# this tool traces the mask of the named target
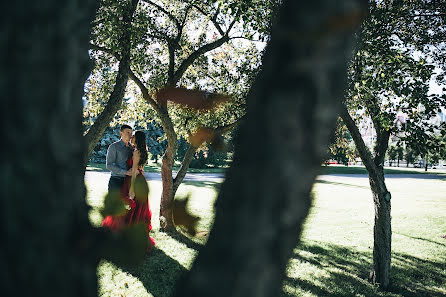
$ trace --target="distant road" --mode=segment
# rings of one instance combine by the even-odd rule
[[[215,182],[219,183],[224,180],[224,173],[187,173],[183,181],[194,181]],[[105,171],[86,171],[85,176],[85,180],[88,180],[98,178],[109,178],[110,173]],[[161,173],[151,172],[145,172],[144,175],[148,181],[161,181]],[[175,177],[175,172],[174,175]]]

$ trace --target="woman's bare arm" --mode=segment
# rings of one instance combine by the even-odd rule
[[[133,163],[131,170],[132,175],[131,176],[131,182],[130,186],[129,195],[131,198],[134,198],[135,194],[134,189],[134,181],[138,173],[138,169],[140,158],[140,152],[137,150],[135,150],[132,157]]]

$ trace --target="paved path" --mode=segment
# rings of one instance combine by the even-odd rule
[[[224,179],[224,174],[220,173],[187,173],[183,181],[190,181],[213,182],[222,182]],[[86,171],[85,176],[85,180],[89,180],[97,178],[109,178],[110,173],[105,171]],[[148,181],[161,181],[161,173],[151,172],[145,172],[144,175]],[[172,175],[175,176],[176,172]]]

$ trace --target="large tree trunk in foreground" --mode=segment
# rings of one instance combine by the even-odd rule
[[[383,168],[384,157],[388,146],[388,142],[390,133],[377,131],[377,145],[375,149],[375,158],[373,158],[371,153],[366,146],[362,138],[358,128],[344,106],[341,111],[341,117],[348,128],[358,150],[361,158],[369,174],[369,180],[373,197],[375,211],[374,228],[373,269],[370,276],[373,283],[378,283],[384,289],[388,287],[390,283],[391,253],[391,202],[390,200],[391,196],[386,187]]]
[[[248,97],[248,106],[246,118],[242,123],[236,141],[233,165],[228,171],[217,201],[215,222],[206,245],[200,252],[190,272],[181,281],[176,290],[176,296],[277,296],[280,292],[287,262],[297,244],[302,228],[302,223],[306,217],[311,204],[310,192],[328,147],[328,141],[335,125],[339,105],[344,93],[347,63],[350,57],[346,53],[352,53],[353,31],[359,25],[363,12],[358,1],[344,1],[318,0],[305,2],[285,1],[281,9],[279,21],[274,28],[271,41],[266,51],[262,70],[255,82]]]
[[[116,113],[121,107],[128,80],[128,72],[130,65],[131,33],[131,25],[134,13],[136,9],[139,0],[132,0],[128,5],[127,9],[124,11],[122,19],[123,35],[120,39],[122,49],[120,54],[119,67],[118,72],[113,90],[103,111],[99,115],[92,126],[90,128],[85,136],[87,145],[87,149],[85,153],[84,161],[86,166],[88,160],[88,156],[93,150],[103,135],[106,129],[112,120]]]
[[[97,296],[96,268],[99,258],[91,256],[92,250],[84,249],[86,242],[81,239],[91,230],[85,196],[82,161],[84,150],[81,122],[83,85],[92,67],[88,57],[88,44],[91,22],[95,12],[96,1],[67,1],[44,0],[40,1],[17,1],[1,2],[0,58],[1,62],[0,85],[3,101],[1,116],[3,133],[1,183],[1,237],[3,241],[0,252],[2,271],[0,279],[2,296]]]

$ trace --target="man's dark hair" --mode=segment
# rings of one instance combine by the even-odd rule
[[[130,126],[126,124],[124,124],[120,127],[120,131],[123,131],[125,129],[132,129],[130,130],[134,129]]]

